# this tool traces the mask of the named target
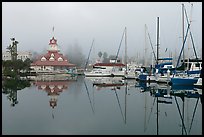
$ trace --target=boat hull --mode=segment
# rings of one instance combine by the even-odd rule
[[[108,73],[90,73],[86,72],[88,73],[84,72],[84,75],[87,77],[111,77],[114,76]]]
[[[170,84],[175,85],[194,85],[198,80],[198,78],[192,77],[183,77],[185,78],[181,77],[174,77],[172,78],[171,79]]]
[[[138,78],[140,82],[141,81],[151,82],[155,82],[156,80],[155,76],[154,75],[144,74],[140,74]]]

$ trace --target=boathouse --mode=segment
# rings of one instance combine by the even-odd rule
[[[53,73],[65,73],[71,70],[76,69],[76,65],[74,64],[69,63],[68,59],[61,53],[60,52],[59,47],[58,49],[57,39],[54,38],[54,36],[50,39],[48,51],[46,54],[40,56],[32,63],[31,64],[31,68],[34,72]]]

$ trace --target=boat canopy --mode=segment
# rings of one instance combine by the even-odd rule
[[[162,68],[166,65],[172,65],[172,62],[163,62],[165,63],[161,63],[157,65],[155,65],[155,68]]]

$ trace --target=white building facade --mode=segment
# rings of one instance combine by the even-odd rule
[[[32,56],[31,52],[25,52],[19,51],[17,52],[18,56],[17,54],[17,59],[19,59],[23,61],[24,61],[28,58],[31,59],[32,57]],[[11,54],[8,52],[2,52],[2,60],[6,61],[7,60],[11,60]]]

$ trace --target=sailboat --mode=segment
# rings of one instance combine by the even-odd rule
[[[193,45],[194,51],[196,58],[194,61],[189,59],[188,62],[191,61],[192,63],[190,69],[188,68],[186,69],[189,69],[180,73],[176,73],[176,71],[175,71],[173,76],[170,81],[169,84],[174,85],[194,85],[198,80],[201,73],[202,65],[201,66],[202,62],[201,63],[202,59],[199,59],[197,56],[195,48],[193,41],[192,33],[191,33],[190,29],[190,25],[191,25],[188,20],[188,17],[184,6],[182,3],[182,6],[184,10],[181,11],[183,12],[185,11],[186,18],[188,25],[186,32],[186,34],[183,40],[183,43],[178,60],[177,62],[176,69],[177,71],[179,61],[181,56],[181,53],[184,52],[184,46],[189,32],[190,34]],[[185,65],[185,60],[183,60],[183,64]]]
[[[138,79],[141,81],[148,82],[155,82],[156,80],[155,74],[158,73],[158,68],[155,73],[155,68],[153,66],[153,62],[152,65],[151,64],[150,69],[148,73],[147,70],[145,67],[141,70],[141,74],[140,72]],[[159,56],[158,51],[159,39],[158,41],[159,37],[159,17],[157,17],[157,58],[154,51],[153,49],[153,51],[156,63],[157,65],[158,63],[158,57],[159,59],[158,54]]]
[[[160,83],[168,83],[166,82],[170,81],[170,77],[172,77],[172,72],[175,68],[172,61],[174,59],[171,57],[165,57],[163,58],[159,57],[159,16],[158,18],[158,24],[157,29],[158,27],[157,32],[158,30],[157,35],[157,54],[156,58],[155,71],[155,82]]]
[[[97,63],[93,65],[93,69],[89,72],[88,71],[84,72],[85,76],[88,77],[113,77],[115,76],[122,77],[124,76],[125,66],[124,64],[120,63],[115,63],[109,62],[111,63]]]
[[[93,69],[90,71],[85,71],[84,73],[86,77],[124,77],[126,68],[125,69],[126,65],[122,63],[121,63],[119,59],[118,60],[118,55],[120,47],[119,47],[117,55],[115,59],[111,59],[108,63],[104,63],[98,62],[93,65]],[[126,30],[126,27],[125,30],[123,33],[123,34],[124,36],[124,34]],[[123,37],[122,35],[122,39]],[[92,44],[93,46],[93,43]]]
[[[127,30],[125,27],[125,61],[126,69],[124,77],[126,79],[136,79],[137,71],[138,66],[134,63],[133,62],[129,63],[127,61]]]

